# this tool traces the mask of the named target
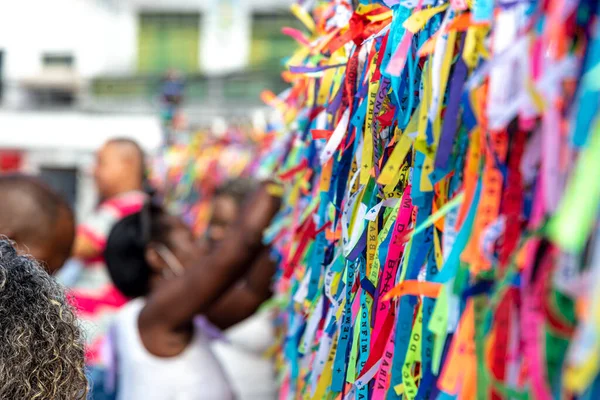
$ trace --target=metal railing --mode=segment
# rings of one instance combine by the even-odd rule
[[[267,88],[275,92],[285,89],[286,85],[277,73],[261,71],[251,71],[220,76],[209,76],[197,75],[185,77],[185,100],[194,103],[209,101],[213,103],[219,101],[254,102],[259,101],[260,92]],[[136,75],[123,77],[101,77],[91,80],[89,87],[89,95],[95,98],[103,98],[151,100],[161,92],[161,76],[144,76]]]
[[[18,111],[67,109],[91,113],[118,113],[141,114],[158,113],[160,109],[161,76],[151,75],[132,75],[130,76],[98,77],[83,83],[77,93],[73,93],[75,99],[71,105],[55,104],[50,101],[38,101],[51,97],[41,96],[38,92],[33,96],[28,89],[17,82],[4,82],[4,88],[21,91],[24,98],[31,100],[20,104]],[[250,109],[254,109],[264,106],[260,99],[260,93],[267,88],[276,93],[286,89],[287,85],[276,71],[252,70],[222,76],[191,75],[185,78],[184,111],[191,120],[204,120],[206,115],[234,116],[246,113]],[[3,108],[11,107],[4,103]]]

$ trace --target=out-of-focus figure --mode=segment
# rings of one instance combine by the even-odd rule
[[[115,322],[114,338],[118,375],[118,399],[154,399],[177,398],[182,400],[231,399],[233,395],[225,375],[210,348],[208,329],[197,320],[201,314],[213,315],[218,307],[227,314],[231,324],[240,321],[232,316],[237,308],[241,308],[243,301],[229,300],[229,309],[219,300],[264,254],[261,242],[262,233],[279,207],[279,203],[262,187],[254,195],[246,210],[236,224],[227,231],[228,241],[220,243],[219,251],[206,256],[191,231],[181,220],[165,213],[160,207],[149,204],[140,212],[127,217],[115,225],[109,237],[106,254],[106,261],[116,286],[129,296],[136,298],[121,311]],[[221,321],[215,320],[216,325],[222,326]]]
[[[0,234],[6,236],[15,242],[18,250],[22,254],[30,254],[39,261],[49,274],[55,274],[63,265],[71,253],[75,232],[75,223],[73,213],[65,199],[35,177],[21,175],[0,175]]]
[[[193,326],[193,314],[172,335],[155,333],[154,322],[145,324],[141,317],[146,303],[146,296],[159,295],[166,282],[183,274],[184,268],[181,263],[199,259],[201,253],[190,230],[178,218],[168,215],[160,208],[150,205],[141,212],[125,218],[115,226],[110,236],[107,253],[107,264],[117,287],[135,300],[124,307],[115,321],[114,338],[118,375],[118,399],[157,399],[176,398],[188,400],[195,399],[233,399],[228,382],[209,346],[210,337],[202,326]]]
[[[183,97],[185,85],[183,78],[177,70],[171,69],[166,73],[162,83],[161,93],[164,104],[170,107],[174,108],[179,106],[183,101]]]
[[[182,75],[176,69],[169,69],[161,82],[161,100],[163,124],[164,144],[167,145],[171,143],[171,137],[173,132],[183,128],[185,121],[181,109],[184,98],[185,82]]]
[[[82,336],[73,311],[67,301],[63,290],[59,284],[43,270],[33,258],[19,255],[11,243],[5,239],[0,239],[0,322],[0,395],[1,399],[35,399],[80,400],[86,399],[87,382],[84,370],[84,346]]]
[[[208,318],[224,330],[225,340],[213,341],[212,346],[214,352],[225,371],[239,400],[263,400],[274,399],[278,396],[273,363],[264,355],[274,342],[273,328],[268,310],[258,311],[260,306],[271,297],[271,283],[276,266],[269,258],[268,249],[254,263],[244,278],[238,282],[208,314]],[[255,189],[256,183],[250,179],[239,178],[227,182],[217,190],[213,205],[213,211],[207,232],[208,243],[211,249],[217,248],[222,241],[227,239],[227,233],[238,219],[248,195]],[[234,302],[238,303],[237,308],[227,306]],[[236,312],[228,311],[232,309]]]
[[[104,253],[108,235],[113,225],[126,216],[140,210],[147,197],[143,190],[145,173],[144,154],[138,144],[128,139],[113,139],[108,142],[98,151],[94,175],[100,199],[100,203],[94,213],[78,226],[73,256],[82,261],[84,265],[71,290],[86,331],[86,338],[88,342],[87,360],[90,365],[98,365],[101,361],[100,353],[102,342],[115,312],[128,301],[127,297],[117,290],[112,283],[104,262]]]

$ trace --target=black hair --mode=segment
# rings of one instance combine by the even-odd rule
[[[0,226],[13,231],[14,235],[20,239],[27,238],[34,240],[46,240],[54,230],[59,219],[61,211],[65,211],[74,224],[74,215],[68,202],[45,183],[35,177],[19,174],[10,174],[8,175],[0,175],[0,193],[2,193],[2,199],[0,203]]]
[[[233,198],[240,207],[248,198],[250,194],[252,194],[258,185],[257,181],[251,178],[235,178],[227,181],[216,189],[215,196],[225,196]]]
[[[148,202],[141,211],[130,215],[118,221],[109,233],[104,253],[105,262],[114,285],[126,296],[132,298],[143,296],[149,292],[152,270],[146,259],[145,255],[147,246],[152,242],[162,243],[170,247],[168,239],[171,228],[169,221],[169,215],[160,207]]]

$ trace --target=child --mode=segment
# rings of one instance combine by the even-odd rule
[[[210,320],[224,330],[226,340],[213,341],[210,345],[226,373],[239,400],[262,400],[275,399],[277,394],[273,363],[263,356],[273,343],[274,339],[273,329],[268,312],[256,312],[261,305],[271,297],[271,284],[276,264],[269,259],[267,250],[263,256],[256,261],[244,278],[235,285],[207,315]],[[240,178],[227,182],[218,188],[213,203],[213,211],[206,235],[209,246],[214,247],[226,239],[226,233],[235,223],[247,198],[247,193],[251,193],[256,184],[253,180]],[[232,314],[222,310],[229,302],[243,303],[236,308],[236,313]]]
[[[105,257],[113,282],[125,295],[137,298],[125,307],[117,317],[114,334],[119,378],[117,398],[130,400],[175,398],[179,400],[212,399],[231,399],[233,396],[225,377],[209,346],[208,336],[204,330],[194,325],[195,316],[206,312],[246,271],[263,251],[261,242],[262,232],[278,209],[278,203],[263,186],[258,190],[237,224],[227,231],[228,240],[222,242],[208,255],[204,255],[190,230],[178,219],[151,205],[117,223],[109,235]]]

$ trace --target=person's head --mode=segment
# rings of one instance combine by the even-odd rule
[[[84,348],[83,339],[74,312],[68,303],[63,290],[37,263],[33,258],[19,255],[11,243],[5,238],[0,238],[0,322],[0,399],[50,399],[61,400],[86,399],[87,383],[84,368]]]
[[[178,70],[174,68],[171,68],[167,70],[165,74],[166,79],[171,80],[176,80],[181,79],[181,75],[179,71]]]
[[[213,202],[211,218],[208,225],[206,237],[211,246],[224,239],[228,228],[235,222],[240,213],[244,203],[256,189],[257,184],[254,180],[246,178],[238,178],[226,182],[216,190]]]
[[[153,205],[146,205],[141,211],[124,218],[113,227],[109,235],[104,255],[107,267],[115,286],[125,295],[132,298],[145,296],[163,281],[182,274],[184,268],[202,255],[202,250],[189,227],[178,218],[167,213],[160,207]]]
[[[20,253],[30,254],[42,263],[49,273],[53,274],[62,266],[70,255],[75,235],[75,222],[73,213],[65,199],[39,180],[30,176],[18,175],[5,175],[0,177],[0,193],[2,194],[0,202],[0,234],[6,236],[15,242]]]
[[[108,141],[97,153],[97,157],[94,172],[94,176],[100,198],[103,200],[130,191],[143,189],[145,173],[145,162],[144,153],[140,146],[133,140],[124,138],[118,138]]]

